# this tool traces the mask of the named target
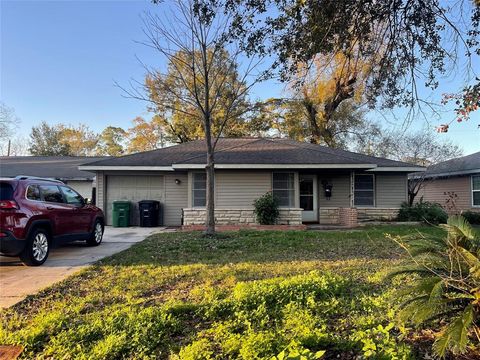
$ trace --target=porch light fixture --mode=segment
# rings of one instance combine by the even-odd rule
[[[179,179],[175,179],[175,184],[180,185],[181,184],[181,180]]]
[[[332,191],[333,185],[328,182],[329,181],[323,180],[322,183],[324,190],[325,196],[327,200],[331,200],[330,199],[332,195]]]

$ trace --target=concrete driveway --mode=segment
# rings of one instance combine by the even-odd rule
[[[87,247],[84,242],[78,242],[52,249],[47,260],[41,267],[26,267],[17,258],[13,258],[0,256],[0,308],[8,307],[24,299],[27,295],[31,295],[63,279],[98,260],[124,250],[136,243],[141,241],[151,234],[159,232],[172,231],[162,227],[152,228],[131,227],[127,228],[113,228],[109,226],[105,228],[104,238],[101,245],[97,247]]]

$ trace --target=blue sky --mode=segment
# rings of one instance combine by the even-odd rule
[[[137,60],[136,56],[149,65],[162,66],[164,62],[156,53],[135,42],[145,40],[142,30],[141,14],[147,10],[161,12],[164,8],[144,0],[132,1],[10,1],[0,0],[1,30],[0,100],[14,108],[21,121],[20,135],[28,136],[31,127],[44,120],[50,123],[87,124],[97,132],[110,125],[128,128],[132,119],[138,116],[150,117],[145,104],[139,101],[122,97],[122,91],[114,85],[115,81],[126,86],[131,79],[143,80],[144,70]],[[438,135],[452,140],[462,146],[467,154],[480,150],[480,112],[477,112],[467,124],[453,124],[449,133]],[[457,91],[465,80],[457,73],[441,81],[442,86],[434,93],[423,92],[436,100],[440,100],[440,93]],[[256,99],[282,95],[283,85],[273,81],[256,86],[253,95]],[[410,127],[415,128],[426,126],[431,127],[453,120],[453,113],[447,112],[439,119],[431,117],[427,125],[424,118],[417,119]],[[390,115],[392,126],[401,126],[401,121],[395,122]],[[397,110],[396,114],[401,118],[404,110]],[[372,112],[371,116],[380,119],[378,114]],[[474,66],[480,70],[478,58]]]

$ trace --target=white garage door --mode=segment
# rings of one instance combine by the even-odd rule
[[[109,175],[106,180],[106,212],[107,224],[111,225],[112,221],[112,203],[116,200],[127,200],[131,202],[131,208],[130,225],[139,225],[139,217],[138,202],[142,200],[155,200],[160,201],[163,206],[164,200],[164,176],[149,176],[137,175],[133,176]]]

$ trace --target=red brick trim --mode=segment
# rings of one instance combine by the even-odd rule
[[[356,208],[339,208],[339,224],[344,226],[347,227],[354,227],[358,226],[358,212]]]

